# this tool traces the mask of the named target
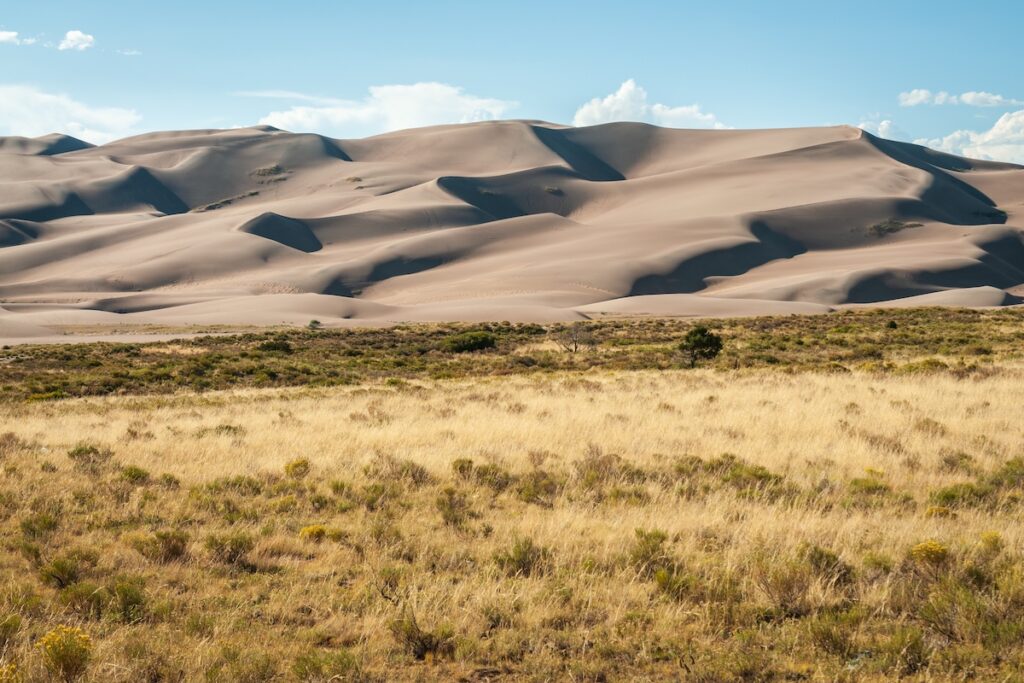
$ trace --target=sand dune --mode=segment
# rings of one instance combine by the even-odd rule
[[[404,320],[568,320],[601,315],[738,315],[824,311],[847,305],[1013,306],[1024,289],[1024,167],[965,159],[909,144],[887,141],[850,127],[749,131],[691,131],[628,123],[576,128],[526,121],[500,121],[409,130],[358,140],[337,140],[265,127],[147,134],[96,147],[70,137],[0,138],[0,337],[35,335],[49,326],[80,323],[258,324],[359,321],[375,325]]]

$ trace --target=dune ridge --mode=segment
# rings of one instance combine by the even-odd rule
[[[338,140],[268,127],[152,133],[95,147],[70,137],[0,138],[0,337],[34,333],[53,325],[133,322],[179,324],[222,322],[258,324],[359,321],[375,324],[420,320],[566,320],[605,315],[738,315],[825,311],[851,305],[1015,306],[1024,292],[1024,167],[961,158],[844,127],[742,131],[675,130],[631,122],[576,128],[535,121],[498,121],[408,130],[357,140]]]

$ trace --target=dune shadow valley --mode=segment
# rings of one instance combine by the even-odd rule
[[[0,138],[0,683],[281,683],[694,681],[699,683],[1024,681],[1024,612],[1024,166],[957,156],[847,126],[756,130],[688,130],[625,122],[573,127],[528,120],[487,120],[344,139],[259,127],[141,134],[96,146],[66,135]]]

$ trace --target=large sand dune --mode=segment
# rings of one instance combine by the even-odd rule
[[[409,130],[358,140],[337,140],[265,127],[147,134],[96,147],[65,136],[0,139],[0,337],[38,334],[55,325],[119,323],[294,323],[357,320],[375,324],[406,320],[562,320],[603,315],[733,315],[824,311],[844,305],[1012,305],[1024,291],[1024,167],[959,158],[909,144],[887,141],[850,127],[749,131],[690,131],[623,122],[580,129],[528,121],[503,121]]]

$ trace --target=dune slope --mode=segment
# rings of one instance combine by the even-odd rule
[[[747,131],[675,130],[628,122],[576,129],[531,121],[499,121],[401,131],[360,140],[337,140],[265,127],[147,134],[95,147],[69,137],[0,138],[0,330],[35,330],[57,324],[133,322],[188,324],[218,322],[265,324],[352,320],[562,320],[603,315],[729,315],[819,311],[854,304],[1013,305],[1024,291],[1024,167],[954,157],[914,145],[883,140],[849,127]]]

